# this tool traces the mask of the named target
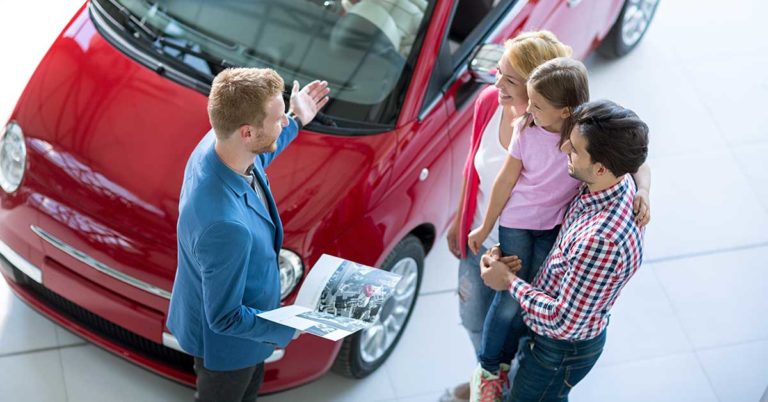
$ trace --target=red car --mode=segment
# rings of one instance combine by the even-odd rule
[[[40,312],[93,343],[164,376],[193,386],[192,357],[182,352],[164,325],[175,270],[177,205],[184,166],[192,149],[210,129],[205,103],[212,76],[227,66],[267,66],[276,69],[288,82],[327,79],[333,92],[330,103],[268,170],[285,228],[285,243],[280,258],[283,300],[290,304],[307,270],[323,252],[398,272],[405,277],[378,324],[338,344],[307,335],[269,357],[263,391],[272,392],[311,381],[331,369],[356,378],[370,374],[386,360],[403,332],[419,292],[424,258],[448,224],[457,201],[475,97],[490,75],[483,44],[499,43],[523,30],[550,29],[582,58],[604,41],[599,50],[610,56],[620,56],[636,46],[652,18],[657,1],[647,0],[493,0],[341,0],[182,1],[174,0],[91,0],[74,16],[39,65],[0,136],[0,269],[15,293]]]

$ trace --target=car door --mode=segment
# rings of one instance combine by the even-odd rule
[[[572,47],[574,58],[584,59],[592,49],[595,44],[598,31],[602,28],[601,24],[594,23],[594,16],[595,10],[603,0],[540,0],[533,11],[526,30],[534,30],[545,29],[554,33],[560,41]]]

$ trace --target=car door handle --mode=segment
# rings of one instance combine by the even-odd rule
[[[574,8],[578,6],[583,0],[567,0],[567,6],[570,8]]]

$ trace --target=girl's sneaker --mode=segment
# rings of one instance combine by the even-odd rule
[[[509,365],[505,364],[500,364],[500,369],[498,373],[492,373],[484,369],[479,363],[475,370],[471,379],[470,386],[470,402],[502,402],[502,396],[504,389],[508,384]]]
[[[439,402],[469,402],[469,383],[463,383],[451,388],[447,389],[444,393],[439,400]]]

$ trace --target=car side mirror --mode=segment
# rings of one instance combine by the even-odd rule
[[[495,83],[496,76],[495,71],[499,61],[503,55],[505,49],[503,45],[490,43],[486,43],[476,47],[473,54],[470,59],[468,68],[473,79],[478,82],[489,84]]]

